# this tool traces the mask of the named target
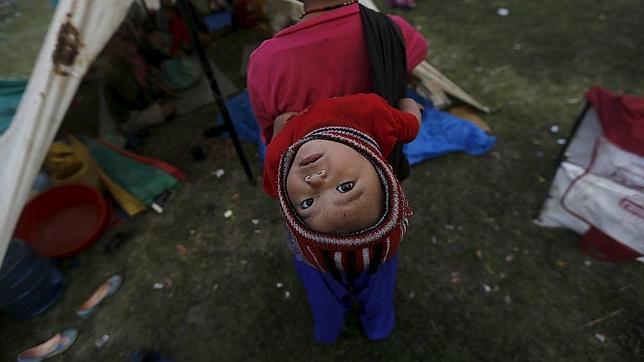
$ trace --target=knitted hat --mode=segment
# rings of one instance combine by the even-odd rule
[[[397,253],[399,245],[407,229],[408,219],[413,214],[403,193],[402,187],[381,152],[376,142],[368,135],[355,129],[346,127],[324,127],[311,132],[292,145],[282,154],[278,174],[278,198],[289,231],[300,249],[301,253],[310,265],[320,270],[335,273],[342,271],[352,272],[375,271],[378,265],[388,260]],[[312,140],[327,140],[341,143],[350,147],[370,161],[379,177],[383,190],[385,202],[383,214],[376,224],[359,231],[341,234],[325,233],[314,231],[303,222],[297,214],[288,197],[286,186],[287,175],[301,146]]]

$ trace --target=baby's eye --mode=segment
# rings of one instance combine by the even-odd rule
[[[349,181],[350,182],[345,182],[339,185],[336,189],[341,193],[345,193],[353,189],[354,183]]]
[[[313,205],[314,201],[314,199],[312,198],[308,198],[301,202],[301,205],[302,209],[307,209]]]

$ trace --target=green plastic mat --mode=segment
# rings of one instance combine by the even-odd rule
[[[9,127],[12,121],[14,115],[17,109],[28,82],[28,79],[21,79],[0,79],[0,135],[2,135]]]
[[[167,190],[177,189],[181,183],[174,177],[162,170],[148,165],[132,159],[115,151],[91,138],[81,137],[82,141],[88,149],[92,156],[98,164],[109,177],[148,206],[154,202],[155,197]]]

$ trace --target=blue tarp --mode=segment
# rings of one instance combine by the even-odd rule
[[[235,129],[240,140],[246,141],[258,145],[259,160],[263,163],[265,151],[265,146],[260,138],[259,130],[254,113],[252,111],[247,90],[244,90],[230,97],[226,102],[227,107]],[[219,113],[215,121],[219,124],[224,124],[222,115]],[[223,135],[228,136],[227,132]]]
[[[227,27],[231,27],[233,24],[233,13],[226,9],[223,9],[205,16],[203,19],[207,27],[209,32],[213,32]]]
[[[18,107],[23,94],[27,85],[28,79],[14,79],[12,80],[0,80],[0,135],[4,133],[9,127],[16,111]]]
[[[496,137],[490,135],[471,122],[463,120],[448,113],[436,110],[430,101],[424,98],[414,91],[408,91],[407,96],[412,98],[425,107],[422,116],[422,124],[419,134],[415,140],[403,147],[411,166],[424,160],[437,157],[449,153],[462,151],[474,156],[479,156],[490,150],[496,141]]]

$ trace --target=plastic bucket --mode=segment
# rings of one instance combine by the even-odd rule
[[[64,278],[58,269],[53,266],[49,260],[39,255],[24,241],[14,238],[10,243],[3,263],[0,269],[0,309],[20,318],[30,318],[38,315],[53,307],[62,294],[64,285]]]
[[[109,218],[107,203],[100,193],[91,187],[80,185],[65,185],[52,188],[40,194],[31,200],[24,208],[15,231],[15,237],[27,241],[41,256],[60,258],[76,255],[90,246],[100,237],[107,226]]]

